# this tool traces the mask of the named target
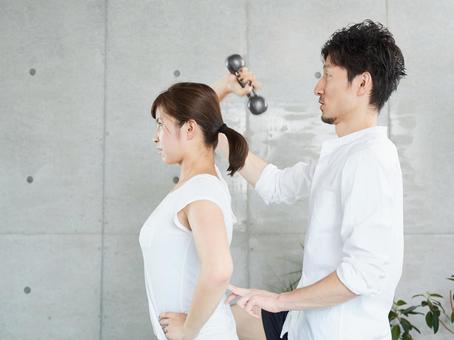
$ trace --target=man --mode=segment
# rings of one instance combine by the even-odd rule
[[[395,290],[401,275],[403,258],[403,210],[402,177],[396,148],[387,135],[387,128],[377,126],[378,114],[405,73],[404,58],[391,33],[380,24],[367,20],[335,32],[322,48],[323,75],[313,90],[319,98],[322,122],[334,125],[338,138],[323,143],[318,164],[299,162],[292,167],[281,170],[250,152],[241,173],[267,203],[292,203],[309,193],[309,225],[306,231],[302,275],[298,288],[290,292],[278,294],[261,290],[231,287],[232,293],[226,301],[239,297],[237,304],[251,315],[261,318],[267,339],[314,340],[387,340],[391,338],[387,315],[392,305]],[[243,94],[252,88],[241,90],[234,87],[235,79],[228,77],[214,85],[220,99],[232,92]],[[221,134],[218,149],[228,158],[228,146]],[[241,75],[243,81],[256,84],[254,76],[245,70]],[[245,325],[253,327],[249,319]]]

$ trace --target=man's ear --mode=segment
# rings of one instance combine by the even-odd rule
[[[358,86],[357,91],[358,95],[362,96],[363,95],[369,95],[372,90],[373,85],[372,81],[372,77],[370,73],[366,71],[361,74],[357,76]]]

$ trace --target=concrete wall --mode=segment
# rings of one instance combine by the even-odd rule
[[[321,67],[320,48],[335,29],[370,17],[389,26],[404,53],[409,75],[381,113],[380,124],[389,126],[390,136],[398,146],[404,175],[406,245],[404,274],[396,296],[412,301],[411,295],[427,290],[446,294],[453,285],[444,278],[454,273],[454,195],[454,180],[450,174],[454,159],[452,129],[454,121],[454,49],[454,2],[448,0],[433,2],[420,0],[342,1],[160,1],[48,1],[0,0],[0,143],[0,339],[152,339],[145,293],[138,233],[143,222],[172,186],[179,169],[163,165],[151,145],[154,125],[148,110],[154,97],[173,82],[186,80],[212,83],[225,73],[224,58],[233,52],[241,53],[263,84],[262,94],[269,100],[270,111],[259,118],[246,113],[243,98],[228,98],[223,104],[226,122],[246,135],[254,152],[283,167],[302,159],[317,157],[322,141],[335,136],[332,127],[322,125],[313,87]],[[234,284],[281,290],[296,278],[300,266],[307,211],[304,199],[296,206],[267,207],[243,180],[237,176],[228,179],[238,220],[232,248],[235,259]],[[449,339],[445,331],[434,337],[427,331],[414,339]]]

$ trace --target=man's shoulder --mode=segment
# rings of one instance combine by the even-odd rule
[[[361,158],[365,159],[376,160],[381,162],[386,161],[398,161],[398,154],[397,149],[395,145],[389,138],[378,137],[376,138],[370,138],[366,140],[359,141],[351,146],[348,153],[347,158],[353,160]]]

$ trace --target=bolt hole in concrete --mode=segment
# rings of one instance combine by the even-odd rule
[[[319,79],[321,77],[321,73],[319,72],[317,72],[313,75],[315,75],[315,78]]]
[[[33,178],[32,176],[28,176],[27,178],[27,182],[30,183],[32,183],[34,179]]]
[[[174,76],[177,77],[178,77],[182,74],[181,73],[179,70],[175,70],[174,72]]]
[[[36,74],[36,70],[33,68],[32,67],[29,71],[30,75],[34,76]]]
[[[25,287],[24,290],[25,294],[29,294],[31,292],[31,288],[29,287]]]

